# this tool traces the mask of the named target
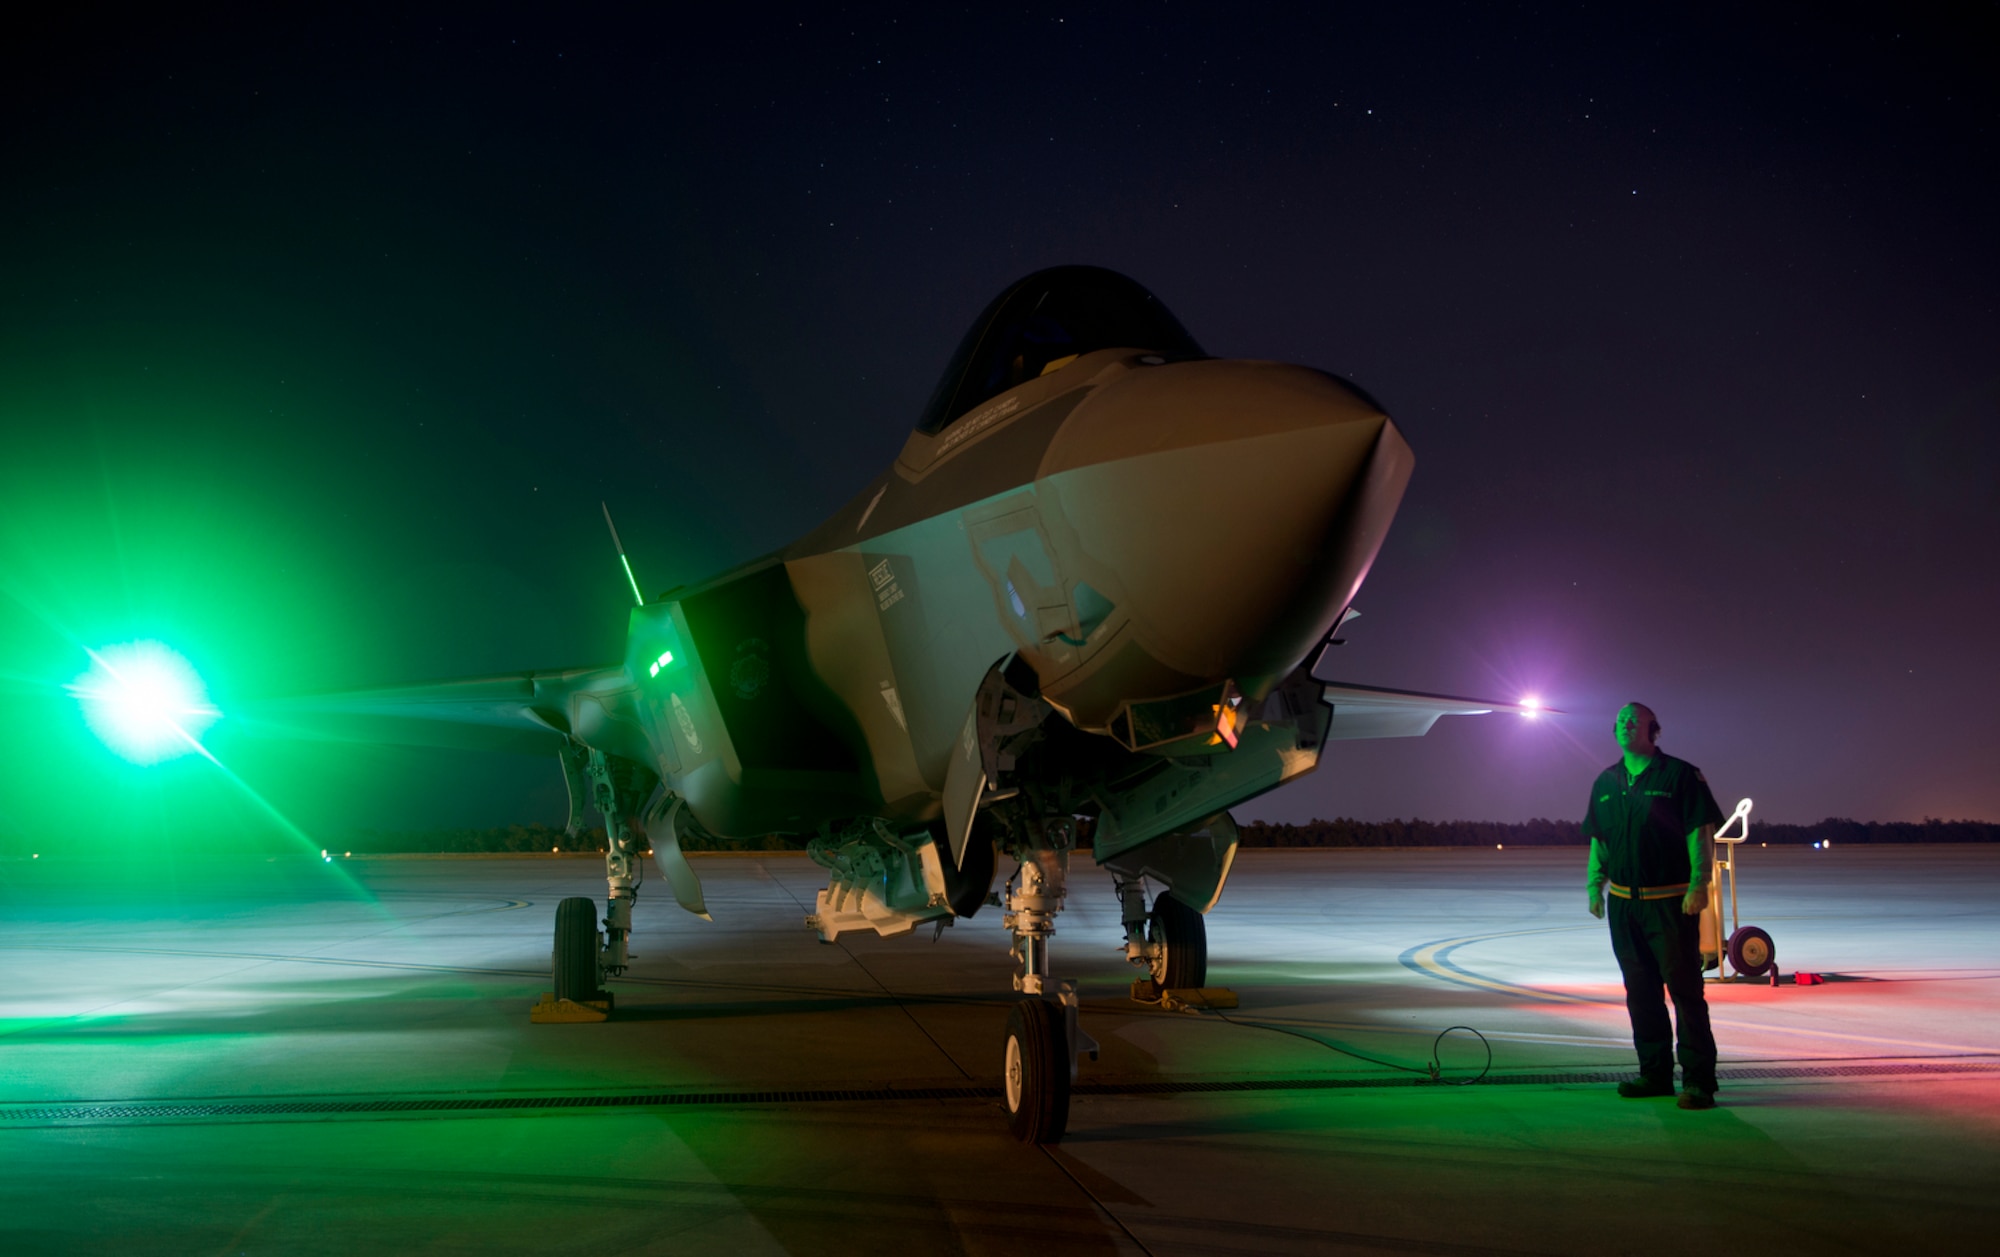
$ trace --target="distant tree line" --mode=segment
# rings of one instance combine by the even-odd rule
[[[1316,819],[1300,825],[1253,822],[1240,826],[1243,847],[1276,848],[1519,846],[1582,846],[1583,840],[1579,822],[1539,819],[1516,823],[1453,821],[1393,820],[1372,822],[1343,818],[1331,820]],[[1865,822],[1832,817],[1810,825],[1757,823],[1753,816],[1752,841],[1796,846],[1829,841],[1837,845],[2000,842],[2000,824],[1976,821]]]
[[[521,853],[600,852],[605,849],[605,830],[600,826],[582,830],[573,838],[566,836],[563,827],[545,824],[516,825],[499,828],[480,829],[466,828],[414,830],[363,830],[354,834],[342,850],[360,854],[460,853]],[[754,840],[716,839],[698,835],[686,835],[682,844],[684,850],[773,850],[802,849],[805,841],[777,834]]]
[[[1408,847],[1494,846],[1501,843],[1528,846],[1575,846],[1583,843],[1579,822],[1541,819],[1517,823],[1462,821],[1437,822],[1418,820],[1359,821],[1348,817],[1330,820],[1316,819],[1300,825],[1253,822],[1239,826],[1241,846],[1265,848]]]

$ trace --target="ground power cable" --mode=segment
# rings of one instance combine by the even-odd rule
[[[1233,1017],[1218,1010],[1210,1010],[1220,1019],[1233,1025],[1285,1034],[1309,1041],[1336,1053],[1382,1067],[1425,1077],[1429,1082],[1441,1085],[1466,1086],[1481,1082],[1491,1070],[1493,1055],[1490,1043],[1476,1028],[1459,1024],[1445,1028],[1434,1039],[1430,1062],[1420,1068],[1370,1056],[1328,1041],[1316,1035],[1297,1028]],[[1439,1049],[1445,1036],[1460,1030],[1466,1031],[1478,1039],[1485,1052],[1485,1062],[1478,1074],[1466,1079],[1444,1079]]]

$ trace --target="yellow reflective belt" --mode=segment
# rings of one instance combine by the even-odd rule
[[[1689,887],[1689,882],[1665,886],[1643,887],[1624,887],[1614,882],[1607,885],[1612,896],[1625,899],[1654,900],[1674,898],[1684,895]]]

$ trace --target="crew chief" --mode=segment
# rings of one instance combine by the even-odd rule
[[[1659,751],[1657,716],[1642,703],[1629,703],[1618,712],[1614,731],[1623,756],[1595,779],[1582,828],[1589,841],[1588,883],[1589,911],[1601,920],[1606,914],[1604,890],[1610,888],[1610,939],[1622,973],[1641,1076],[1618,1084],[1618,1094],[1629,1099],[1674,1094],[1674,1029],[1678,1025],[1682,1088],[1677,1105],[1684,1110],[1714,1107],[1717,1053],[1705,997],[1700,946],[1700,915],[1706,906],[1711,844],[1722,814],[1703,775],[1691,764]],[[1664,984],[1674,1003],[1674,1022],[1670,1024],[1661,991]]]

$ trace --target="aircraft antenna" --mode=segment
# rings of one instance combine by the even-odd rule
[[[608,509],[608,504],[601,502],[601,508],[623,568],[637,605],[644,606],[645,602],[628,558]]]

